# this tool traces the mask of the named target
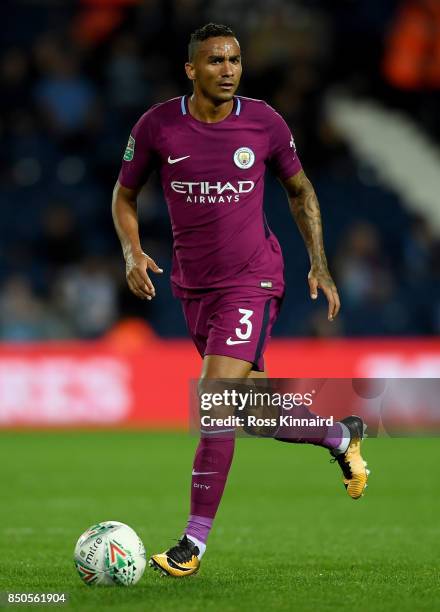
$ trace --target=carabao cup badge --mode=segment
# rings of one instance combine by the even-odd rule
[[[234,156],[234,162],[238,167],[242,169],[246,169],[252,167],[255,161],[255,155],[251,148],[245,147],[241,147],[235,151]]]

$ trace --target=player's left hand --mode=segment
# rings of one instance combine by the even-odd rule
[[[327,268],[320,267],[316,269],[313,265],[308,275],[308,279],[310,290],[310,295],[312,299],[317,299],[318,295],[318,288],[322,290],[326,297],[328,302],[328,320],[333,321],[336,317],[340,309],[340,300],[336,286]]]

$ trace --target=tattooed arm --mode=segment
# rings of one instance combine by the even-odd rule
[[[335,284],[328,270],[327,262],[324,249],[321,218],[319,204],[313,187],[302,169],[299,173],[282,182],[289,198],[290,210],[302,235],[310,258],[311,267],[308,277],[311,299],[317,299],[318,287],[322,290],[328,301],[328,318],[331,322],[338,314],[340,307],[340,301]]]

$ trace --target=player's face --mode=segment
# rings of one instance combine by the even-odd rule
[[[233,37],[214,37],[200,42],[192,62],[186,64],[187,76],[194,81],[195,90],[199,89],[201,93],[215,102],[219,103],[231,100],[239,84],[242,71],[240,48],[237,40]]]

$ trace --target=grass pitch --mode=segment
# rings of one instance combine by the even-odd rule
[[[264,610],[331,611],[374,610],[427,611],[440,610],[439,548],[440,486],[439,471],[440,443],[438,439],[368,439],[364,448],[372,473],[366,496],[355,502],[346,495],[337,465],[330,464],[328,454],[322,449],[259,439],[239,439],[231,474],[199,574],[184,580],[162,578],[149,567],[136,587],[92,588],[82,584],[73,565],[72,554],[77,537],[90,525],[102,520],[119,520],[132,526],[142,538],[149,554],[167,549],[182,532],[187,517],[190,473],[196,439],[181,433],[106,432],[0,433],[1,498],[0,511],[0,591],[25,592],[68,592],[71,601],[63,607],[70,610]]]

